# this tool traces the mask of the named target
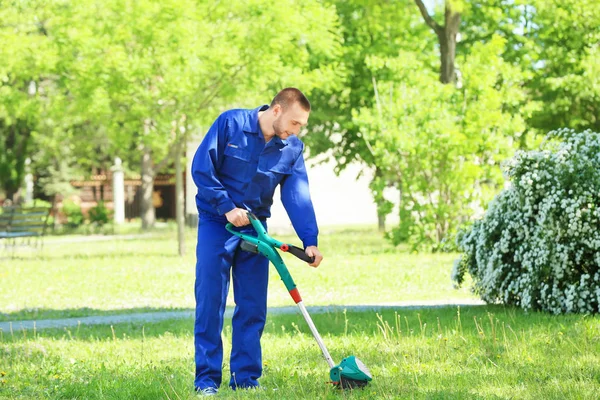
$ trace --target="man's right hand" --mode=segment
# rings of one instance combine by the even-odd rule
[[[224,214],[228,221],[232,224],[237,227],[245,226],[251,224],[247,216],[247,211],[243,209],[239,208],[234,208],[234,209]]]

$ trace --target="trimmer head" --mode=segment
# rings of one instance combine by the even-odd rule
[[[341,363],[330,370],[330,376],[332,383],[341,389],[348,389],[363,388],[372,380],[372,376],[369,370],[362,361],[354,356],[350,356],[343,359]]]

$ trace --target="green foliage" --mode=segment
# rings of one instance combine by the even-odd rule
[[[70,179],[91,174],[93,169],[108,170],[115,155],[123,158],[126,170],[139,171],[141,153],[153,160],[142,174],[149,177],[171,165],[174,146],[214,120],[217,113],[231,106],[250,107],[267,101],[282,86],[298,86],[308,93],[312,101],[311,134],[305,137],[312,154],[329,153],[337,160],[336,172],[358,160],[375,173],[371,186],[380,216],[388,213],[392,205],[382,192],[389,186],[402,190],[401,224],[390,233],[395,242],[409,240],[414,247],[438,247],[477,206],[489,199],[499,180],[498,161],[509,156],[515,147],[526,149],[537,141],[536,134],[561,127],[599,131],[600,8],[595,0],[437,1],[429,10],[437,24],[443,24],[446,3],[462,15],[455,67],[460,73],[457,89],[439,87],[431,78],[439,69],[439,43],[412,0],[388,1],[342,0],[276,1],[143,0],[135,2],[84,0],[76,2],[30,0],[4,3],[0,7],[0,156],[0,191],[11,197],[22,185],[27,157],[32,160],[32,172],[40,178],[36,188],[50,194],[68,194]],[[389,138],[397,127],[410,131],[404,142]],[[470,180],[470,192],[458,195]],[[439,154],[432,159],[419,157],[431,153]]]
[[[505,63],[498,55],[505,45],[503,39],[497,38],[488,44],[475,46],[470,55],[458,58],[464,72],[460,89],[438,83],[436,72],[423,68],[422,62],[411,53],[402,53],[397,57],[370,57],[367,61],[375,77],[381,70],[392,71],[393,79],[376,81],[377,97],[378,102],[375,107],[356,110],[354,120],[361,129],[361,135],[368,145],[371,159],[381,172],[372,187],[385,185],[397,188],[400,192],[400,224],[389,233],[394,243],[408,241],[414,249],[447,249],[457,229],[475,209],[482,208],[502,181],[498,163],[512,153],[513,145],[512,137],[524,129],[523,118],[518,114],[507,112],[513,102],[519,102],[525,95],[520,86],[523,77],[520,71]]]
[[[499,194],[489,206],[486,215],[461,236],[460,245],[464,253],[455,267],[454,278],[460,285],[467,271],[473,278],[475,291],[487,302],[500,302],[530,310],[549,311],[556,314],[573,312],[596,313],[600,311],[600,235],[598,228],[600,221],[600,159],[600,134],[587,131],[579,134],[567,129],[549,134],[549,140],[540,150],[518,153],[508,164],[507,173],[512,185]]]
[[[95,6],[71,6],[73,14],[86,29],[83,41],[80,33],[64,28],[60,29],[79,56],[80,62],[74,71],[76,79],[69,84],[79,102],[80,111],[96,124],[103,126],[110,140],[111,147],[122,159],[133,161],[141,148],[148,148],[157,162],[166,157],[172,145],[191,129],[210,123],[221,110],[232,102],[244,106],[255,106],[255,101],[266,101],[263,93],[268,89],[280,88],[284,84],[297,84],[310,92],[312,87],[331,85],[336,82],[335,65],[324,63],[334,59],[338,52],[335,10],[325,8],[315,1],[304,2],[300,5],[292,1],[273,3],[262,0],[221,3],[174,0],[159,2],[148,0],[132,3],[127,7],[116,1],[89,2]]]
[[[23,203],[23,207],[41,207],[50,208],[52,205],[52,203],[48,201],[39,199],[34,199],[31,201]]]
[[[297,85],[309,93],[314,87],[327,88],[336,86],[340,43],[335,10],[315,0],[298,3],[292,0],[274,3],[263,0],[221,2],[183,0],[122,2],[89,0],[74,2],[32,0],[2,5],[0,12],[0,58],[7,61],[0,66],[0,163],[2,189],[10,195],[21,185],[25,158],[32,158],[34,171],[42,174],[50,168],[66,170],[72,167],[72,175],[89,175],[92,168],[108,169],[114,156],[118,155],[127,163],[126,168],[139,170],[140,152],[149,153],[159,169],[171,163],[170,150],[190,132],[210,123],[221,110],[232,105],[252,107],[268,101],[274,92],[284,86]],[[46,190],[58,193],[65,188],[48,181],[53,187]]]
[[[526,149],[537,141],[535,132],[567,126],[580,128],[596,127],[598,111],[597,56],[599,8],[594,6],[594,0],[561,2],[484,0],[476,3],[452,1],[452,7],[461,13],[460,39],[457,48],[458,90],[438,87],[430,75],[439,68],[435,37],[421,18],[413,2],[376,2],[371,9],[360,1],[336,3],[344,34],[344,62],[348,65],[344,91],[332,97],[325,93],[322,103],[334,110],[324,115],[316,114],[320,129],[306,138],[313,154],[331,150],[339,169],[356,160],[374,168],[375,176],[371,187],[381,215],[390,209],[390,202],[383,197],[383,189],[389,185],[401,191],[400,224],[389,233],[394,243],[410,241],[415,249],[420,247],[441,248],[452,246],[455,229],[494,195],[501,180],[498,163],[518,148]],[[439,24],[443,24],[443,6],[439,4],[432,16]],[[396,131],[396,126],[411,133],[391,139],[388,133]],[[339,116],[334,121],[330,116],[332,112]]]
[[[81,23],[63,2],[30,0],[2,5],[0,9],[0,58],[4,61],[0,67],[0,166],[1,172],[0,185],[10,195],[20,187],[23,180],[25,159],[32,158],[32,173],[44,178],[45,182],[40,189],[45,193],[59,193],[68,194],[68,175],[56,180],[57,173],[63,175],[66,170],[76,170],[78,166],[88,166],[97,160],[102,148],[94,145],[97,140],[86,118],[77,108],[76,93],[71,85],[77,78],[81,60],[74,45],[61,34],[62,29],[78,33],[78,38],[85,37],[85,29],[79,29]]]
[[[600,131],[600,78],[599,71],[600,55],[598,45],[600,41],[600,9],[596,0],[545,1],[539,0],[535,3],[535,16],[532,21],[536,24],[536,42],[539,53],[538,71],[531,87],[538,90],[534,93],[534,98],[544,102],[544,107],[532,117],[532,124],[543,132],[564,127],[579,130],[591,129],[597,132]]]
[[[42,172],[39,172],[37,184],[44,194],[48,196],[53,197],[59,194],[66,196],[75,192],[75,189],[71,186],[69,181],[73,176],[73,170],[65,160],[60,160],[57,153],[53,159],[57,164],[52,164],[48,165],[46,170]]]
[[[6,197],[12,200],[14,194],[20,187],[25,175],[26,156],[29,143],[29,135],[28,128],[22,123],[18,123],[14,124],[10,127],[5,126],[1,120],[0,123],[0,176],[2,176],[0,183],[0,190],[6,193]]]
[[[45,23],[48,16],[50,7],[45,1],[29,1],[0,6],[0,82],[0,190],[4,190],[10,199],[20,187],[25,174],[25,161],[32,152],[31,143],[32,135],[37,131],[51,106],[53,93],[52,76],[56,72],[57,54],[48,36]],[[35,8],[38,19],[34,18],[29,13]]]
[[[363,139],[353,118],[353,111],[359,108],[372,106],[375,102],[373,86],[373,74],[367,63],[368,57],[392,57],[403,51],[413,53],[427,65],[431,66],[436,61],[436,54],[432,51],[435,40],[429,33],[426,25],[421,23],[421,18],[413,0],[389,1],[367,1],[363,0],[341,1],[331,0],[327,2],[336,8],[340,21],[343,38],[342,53],[340,57],[341,67],[337,73],[342,81],[340,88],[332,93],[327,87],[313,91],[311,99],[315,106],[311,114],[311,126],[317,126],[304,139],[310,148],[311,155],[325,153],[331,150],[337,162],[336,170],[339,171],[352,162],[361,161],[369,165],[374,165],[368,145]],[[378,79],[391,79],[394,72],[380,70]]]
[[[66,216],[67,220],[67,225],[71,228],[75,228],[81,225],[85,222],[85,219],[82,211],[80,205],[71,200],[65,200],[62,204],[62,213]]]
[[[598,100],[600,93],[597,69],[598,61],[598,43],[600,39],[600,9],[596,0],[569,0],[565,1],[525,0],[508,1],[496,0],[483,0],[468,8],[463,16],[461,31],[463,39],[458,47],[457,52],[468,53],[474,44],[488,42],[493,35],[501,35],[508,43],[502,55],[504,60],[532,74],[525,84],[528,90],[527,100],[520,105],[530,108],[526,114],[528,130],[537,133],[567,127],[579,130],[590,129],[600,131]],[[534,141],[523,138],[522,149],[530,146]]]
[[[97,205],[93,207],[88,211],[89,215],[89,219],[90,223],[95,225],[101,227],[109,223],[110,219],[110,212],[102,200]]]
[[[327,87],[313,91],[311,99],[314,105],[311,117],[311,132],[303,138],[309,147],[311,156],[323,153],[330,155],[336,160],[335,171],[338,173],[352,162],[363,162],[374,169],[376,177],[370,184],[380,217],[390,213],[393,204],[383,197],[383,191],[387,185],[369,149],[369,145],[361,135],[360,128],[353,117],[354,111],[362,107],[372,107],[375,102],[373,83],[374,76],[367,62],[370,57],[392,57],[403,51],[416,55],[426,65],[432,65],[436,57],[432,50],[435,40],[429,34],[427,25],[421,23],[421,17],[412,0],[394,1],[367,1],[363,0],[341,1],[330,0],[328,3],[335,6],[340,20],[343,39],[342,54],[340,58],[341,67],[337,73],[342,81],[340,89],[333,92]],[[394,71],[381,69],[378,73],[378,78],[392,79]]]
[[[142,176],[144,193],[149,193],[155,175],[173,163],[176,145],[188,139],[189,132],[205,129],[226,106],[254,107],[269,101],[274,93],[284,86],[295,85],[308,92],[317,87],[335,87],[339,44],[336,10],[322,6],[318,0],[299,2],[291,0],[275,3],[263,0],[223,2],[184,0],[145,0],[128,3],[126,8],[120,0],[99,1],[89,0],[82,3],[61,4],[54,34],[60,38],[66,61],[64,74],[69,76],[64,85],[74,100],[73,112],[80,117],[75,127],[80,138],[95,130],[91,142],[94,147],[81,143],[77,153],[89,154],[98,148],[121,158],[129,169],[138,169]],[[149,227],[154,219],[150,196],[146,195],[142,197],[142,225]],[[73,23],[81,29],[70,29]]]

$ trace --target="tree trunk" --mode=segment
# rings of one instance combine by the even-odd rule
[[[17,192],[19,190],[11,186],[5,189],[6,199],[9,200],[10,200],[11,204],[15,204],[17,199],[16,200],[15,196]]]
[[[378,230],[380,233],[384,233],[385,231],[385,216],[381,215],[378,215]]]
[[[450,0],[446,0],[445,5],[445,14],[444,16],[445,22],[443,26],[439,25],[429,14],[422,0],[415,0],[416,3],[427,25],[436,33],[440,47],[440,81],[445,84],[456,82],[455,64],[456,44],[456,39],[460,25],[461,18],[459,13],[452,9]]]
[[[183,148],[185,142],[182,140],[176,144],[175,162],[176,176],[176,215],[178,238],[178,251],[180,256],[185,255],[185,228],[184,205],[184,201],[183,174],[184,170],[182,161],[183,155]]]
[[[0,187],[5,193],[7,199],[14,203],[18,200],[15,196],[20,190],[25,174],[25,162],[27,158],[28,151],[27,151],[31,136],[31,129],[23,120],[18,120],[10,126],[5,125],[4,121],[0,119],[0,137],[3,142],[0,147],[4,149],[5,154],[1,161],[3,165],[0,165],[0,170],[9,172],[0,179]]]
[[[522,150],[527,150],[527,138],[528,128],[526,128],[522,133],[518,140],[519,144],[519,149]]]
[[[377,192],[374,196],[374,201],[375,199],[378,221],[378,231],[381,233],[385,232],[385,227],[386,213],[384,213],[385,199],[383,193],[384,188],[381,188],[381,192]],[[375,172],[375,176],[372,183],[380,180],[382,176],[382,172],[380,168],[376,166]]]
[[[55,194],[51,196],[51,210],[50,212],[53,217],[52,231],[54,232],[59,228],[58,209],[57,194]]]
[[[455,66],[454,66],[456,46],[456,34],[452,35],[451,33],[449,36],[445,30],[439,37],[440,47],[441,66],[440,69],[440,82],[444,84],[453,83],[456,79]]]
[[[455,68],[456,40],[460,23],[460,14],[455,12],[450,8],[449,1],[446,1],[445,12],[445,24],[442,30],[438,34],[438,38],[440,45],[441,68],[440,71],[440,81],[445,84],[455,82],[456,78]]]
[[[140,204],[142,224],[142,230],[150,230],[155,224],[155,210],[153,202],[153,185],[155,174],[150,147],[145,146],[143,149],[141,171],[141,187],[142,195],[140,199],[141,204]]]

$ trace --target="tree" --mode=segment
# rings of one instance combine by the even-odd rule
[[[100,79],[85,101],[99,102],[93,98],[100,95],[103,112],[97,114],[104,120],[104,114],[110,115],[108,133],[116,148],[141,153],[142,199],[142,223],[144,228],[152,227],[154,219],[154,209],[151,202],[154,177],[157,171],[172,163],[175,151],[190,130],[206,124],[215,117],[216,111],[235,99],[246,98],[245,104],[266,88],[281,86],[281,82],[291,78],[306,87],[329,81],[335,81],[335,70],[333,65],[311,65],[311,54],[322,57],[327,54],[330,59],[336,55],[335,13],[313,1],[297,6],[292,2],[273,4],[267,1],[216,3],[200,3],[184,0],[160,2],[146,0],[123,7],[119,1],[105,2],[87,16],[95,38],[110,28],[113,34],[80,51]],[[281,77],[273,83],[268,77]]]
[[[544,104],[532,117],[530,123],[537,131],[545,132],[549,130],[568,127],[578,130],[592,129],[596,132],[600,130],[600,101],[600,82],[598,66],[600,62],[600,50],[598,46],[600,39],[600,8],[597,1],[592,0],[576,1],[572,0],[562,1],[535,1],[533,20],[535,28],[535,39],[539,53],[539,60],[536,66],[536,74],[530,85],[534,98]]]
[[[315,89],[311,95],[311,100],[315,106],[311,114],[311,123],[310,134],[303,137],[313,157],[320,154],[331,155],[336,161],[336,174],[353,162],[359,162],[374,170],[377,178],[383,173],[378,168],[369,148],[369,144],[365,141],[353,117],[354,111],[362,107],[373,107],[375,103],[373,83],[374,74],[367,64],[367,59],[372,56],[389,57],[397,56],[402,50],[417,54],[425,65],[433,63],[436,56],[429,48],[433,48],[434,42],[417,13],[406,12],[413,7],[412,0],[393,1],[344,0],[328,2],[335,7],[339,16],[343,37],[343,44],[339,74],[342,81],[340,90],[332,91],[330,86]],[[390,209],[390,203],[383,198],[382,193],[383,188],[377,189],[372,184],[377,204],[380,229],[384,229],[384,220]],[[379,78],[383,79],[391,77],[392,71],[378,70]]]
[[[376,77],[379,70],[390,70],[395,72],[392,79],[376,81],[377,93],[390,93],[389,97],[379,96],[376,107],[357,110],[355,120],[370,148],[375,163],[381,172],[380,182],[375,182],[374,187],[394,186],[400,191],[401,199],[399,206],[400,224],[389,233],[394,243],[409,241],[414,248],[444,249],[462,222],[466,221],[474,208],[481,208],[499,188],[502,178],[497,164],[512,153],[513,145],[508,138],[525,127],[522,117],[505,111],[508,102],[520,100],[524,95],[521,87],[522,75],[520,70],[504,62],[499,56],[505,44],[499,37],[487,44],[475,46],[469,57],[459,57],[464,73],[463,85],[460,89],[438,82],[432,70],[424,69],[418,58],[409,53],[402,53],[397,57],[384,58],[372,57],[367,61]]]
[[[519,139],[521,148],[526,149],[534,145],[536,136],[554,129],[569,127],[579,130],[587,129],[598,130],[598,79],[597,66],[599,62],[597,45],[600,40],[600,9],[595,0],[569,1],[516,0],[508,2],[501,0],[482,0],[464,10],[461,28],[462,40],[457,52],[467,54],[475,43],[487,43],[494,35],[504,37],[508,43],[501,57],[507,62],[519,66],[531,75],[524,83],[528,94],[524,102],[517,105],[527,120],[528,141],[524,133]]]
[[[443,79],[455,65],[456,38],[462,14],[470,15],[471,9],[460,2],[447,1],[444,10],[445,25],[439,23],[423,8],[415,7],[413,2],[375,2],[367,8],[364,1],[336,3],[343,29],[345,70],[349,72],[346,78],[345,91],[334,96],[324,94],[321,103],[331,105],[323,111],[330,115],[315,114],[319,128],[306,138],[312,153],[324,153],[332,149],[339,170],[356,160],[372,168],[375,175],[370,187],[378,206],[381,228],[382,216],[391,212],[391,203],[382,195],[385,187],[395,187],[401,191],[401,225],[389,232],[394,242],[410,239],[416,247],[427,246],[436,248],[454,232],[459,222],[475,203],[483,202],[497,183],[500,175],[496,164],[511,153],[512,142],[525,130],[518,105],[527,98],[521,86],[527,76],[519,68],[503,62],[499,55],[507,46],[497,36],[494,42],[470,47],[468,52],[459,55],[462,79]],[[466,188],[469,201],[457,199],[457,193]],[[420,213],[411,211],[415,204],[421,208]],[[431,80],[437,71],[439,85]],[[456,83],[443,89],[445,81]],[[486,62],[494,68],[484,68]],[[430,34],[431,27],[437,36]]]
[[[55,1],[41,2],[33,0],[16,4],[10,3],[0,11],[3,44],[0,54],[10,62],[0,68],[2,99],[0,103],[0,127],[2,131],[0,167],[2,171],[2,186],[13,192],[22,180],[24,160],[30,154],[38,171],[56,171],[42,180],[47,188],[57,188],[78,163],[78,171],[102,166],[106,170],[115,154],[141,170],[143,198],[143,228],[151,227],[155,218],[152,203],[153,180],[157,172],[174,164],[177,171],[181,166],[181,148],[189,132],[208,125],[223,108],[233,105],[250,106],[267,101],[261,93],[272,93],[284,86],[298,85],[308,92],[315,88],[335,87],[339,68],[335,62],[340,46],[335,10],[315,0],[297,4],[292,0],[276,3],[261,0],[220,3],[186,0],[124,2],[87,0],[71,3]]]
[[[446,0],[444,8],[444,24],[440,25],[433,19],[427,10],[422,0],[415,0],[421,14],[425,22],[434,32],[437,36],[440,48],[440,82],[445,84],[455,82],[456,78],[455,67],[455,63],[457,36],[460,27],[462,4],[457,0]]]
[[[0,152],[0,166],[3,170],[1,183],[10,198],[22,184],[24,162],[29,157],[32,161],[32,170],[40,179],[38,187],[53,199],[64,189],[70,189],[69,181],[96,166],[106,162],[106,140],[102,137],[103,131],[90,123],[82,109],[78,109],[70,84],[76,74],[79,61],[77,57],[75,42],[66,40],[65,31],[81,32],[78,19],[72,15],[68,6],[59,2],[44,2],[33,0],[8,4],[0,9],[2,40],[0,53],[5,61],[0,68],[0,74],[3,78],[0,83],[0,129],[1,135],[0,145],[4,151]],[[80,34],[78,41],[86,36]]]
[[[3,61],[0,65],[0,187],[10,200],[20,188],[24,178],[25,162],[31,150],[31,138],[39,128],[51,104],[53,89],[52,82],[53,74],[57,61],[56,53],[47,35],[46,21],[49,16],[49,7],[44,1],[29,1],[0,7],[0,57]]]
[[[273,92],[285,86],[298,85],[308,92],[315,87],[333,87],[337,82],[335,61],[339,47],[335,10],[321,6],[317,1],[303,2],[300,6],[293,1],[273,3],[264,0],[230,2],[226,4],[185,0],[158,1],[147,0],[124,5],[119,1],[98,2],[91,0],[86,4],[71,4],[62,12],[81,26],[82,30],[70,30],[65,23],[59,34],[68,45],[66,57],[76,57],[78,61],[69,72],[68,87],[77,104],[76,108],[85,126],[92,126],[105,133],[109,150],[133,164],[139,161],[142,183],[142,227],[146,229],[153,225],[155,212],[152,202],[153,184],[156,173],[174,164],[176,175],[176,211],[179,228],[179,253],[183,253],[182,147],[191,131],[207,126],[223,108],[232,103],[244,106],[255,106],[254,100],[264,102],[263,92]]]

